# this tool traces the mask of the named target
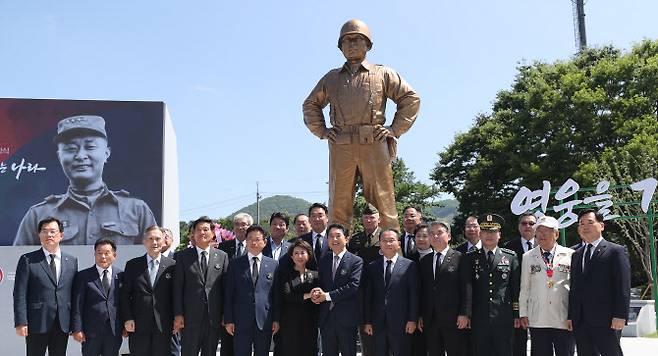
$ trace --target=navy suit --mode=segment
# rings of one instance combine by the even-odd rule
[[[572,320],[577,348],[578,356],[599,355],[622,355],[621,348],[619,342],[620,333],[610,328],[613,317],[628,320],[630,296],[630,263],[625,247],[607,241],[602,239],[592,253],[591,258],[583,273],[582,265],[584,256],[587,249],[586,244],[574,252],[572,256],[568,319]]]
[[[135,324],[135,332],[129,334],[129,344],[131,355],[165,355],[171,352],[170,347],[173,324],[173,314],[172,291],[174,278],[175,260],[161,256],[153,287],[150,281],[146,255],[129,260],[126,264],[120,295],[121,312],[123,321],[133,320]]]
[[[82,356],[101,356],[118,355],[122,340],[122,331],[123,327],[121,319],[118,315],[119,291],[119,286],[121,282],[122,270],[112,266],[112,275],[108,277],[110,281],[110,289],[106,296],[98,270],[95,265],[79,272],[76,276],[73,289],[73,298],[71,318],[73,332],[83,331],[86,340],[82,345]]]
[[[371,324],[373,327],[375,343],[375,356],[387,356],[391,354],[398,356],[409,355],[411,350],[411,335],[406,333],[406,322],[417,322],[419,313],[418,306],[419,297],[418,292],[418,284],[419,278],[416,263],[399,255],[391,272],[391,276],[388,286],[385,282],[385,259],[383,255],[367,265],[363,278],[365,286],[364,317],[365,324]]]
[[[74,278],[78,268],[77,258],[61,252],[60,274],[59,281],[51,272],[49,262],[42,249],[21,256],[17,264],[13,294],[15,326],[28,325],[28,334],[26,341],[28,355],[44,355],[47,347],[51,356],[64,355],[66,351],[70,326],[71,294]]]
[[[344,356],[356,356],[356,336],[359,319],[359,306],[357,293],[361,280],[363,265],[361,258],[345,250],[334,277],[332,280],[332,268],[334,256],[332,252],[324,254],[319,263],[320,288],[330,296],[331,300],[321,303],[319,314],[319,323],[322,339],[323,356],[336,356],[340,353]]]
[[[230,262],[226,278],[226,285],[224,299],[224,318],[225,324],[233,323],[235,327],[233,342],[235,356],[250,356],[253,344],[254,356],[268,356],[272,332],[272,323],[279,321],[278,308],[278,296],[275,277],[278,262],[266,256],[261,257],[257,282],[253,285],[250,267],[251,261],[246,253]]]

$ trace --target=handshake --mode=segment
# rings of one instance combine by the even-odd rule
[[[317,287],[312,289],[309,293],[304,294],[304,299],[308,299],[310,298],[313,303],[318,304],[322,303],[322,302],[326,301],[326,294],[321,288]]]

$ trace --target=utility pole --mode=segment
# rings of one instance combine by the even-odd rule
[[[574,33],[576,45],[578,52],[582,52],[587,47],[586,30],[585,21],[584,4],[584,0],[571,0],[572,4],[574,27]]]
[[[256,185],[256,224],[259,225],[260,225],[260,202],[261,196],[259,192],[259,184],[257,180]]]

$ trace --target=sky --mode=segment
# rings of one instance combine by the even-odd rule
[[[178,143],[181,221],[204,215],[221,218],[255,201],[257,181],[263,198],[283,193],[318,202],[327,202],[328,145],[311,134],[304,124],[300,105],[325,72],[345,62],[336,45],[341,25],[350,18],[360,18],[370,26],[374,45],[367,58],[370,62],[391,66],[421,95],[421,113],[411,130],[400,138],[398,154],[420,180],[430,184],[429,176],[438,159],[437,154],[452,143],[456,134],[469,130],[477,113],[488,113],[498,91],[511,87],[518,64],[567,60],[576,53],[571,0],[442,1],[220,1],[28,1],[0,0],[0,97],[165,101],[172,120]],[[588,0],[585,5],[588,46],[611,45],[625,49],[646,38],[658,40],[658,26],[654,25],[658,4],[655,0]],[[387,109],[388,124],[392,118],[395,105],[390,101]]]

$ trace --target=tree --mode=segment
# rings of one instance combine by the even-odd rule
[[[498,93],[490,114],[477,115],[473,128],[456,136],[454,142],[439,154],[439,159],[431,176],[444,192],[452,193],[460,203],[458,221],[462,222],[469,213],[497,212],[504,216],[508,222],[503,235],[516,236],[515,217],[510,213],[509,203],[520,187],[525,186],[533,190],[542,187],[542,180],[549,180],[555,189],[572,176],[582,187],[594,185],[597,177],[591,173],[591,165],[600,163],[605,154],[626,146],[635,138],[644,133],[655,134],[658,130],[658,42],[646,40],[624,53],[610,46],[586,50],[569,60],[550,63],[537,62],[520,65],[511,88]]]
[[[607,148],[596,162],[584,165],[582,170],[584,175],[596,181],[606,180],[612,185],[627,185],[631,183],[638,182],[649,177],[657,177],[658,157],[658,130],[652,134],[648,132],[640,133],[627,144],[619,148]],[[649,226],[647,219],[620,219],[609,222],[624,237],[632,256],[636,256],[633,265],[641,267],[641,271],[644,275],[637,279],[652,281],[650,258],[649,228],[653,228],[654,232],[658,232],[658,219],[654,220],[653,226]],[[614,195],[616,200],[624,203],[618,204],[613,208],[615,213],[622,216],[641,216],[645,215],[639,204],[629,204],[641,200],[641,192],[635,191],[629,188],[615,190]],[[658,206],[653,203],[654,215]],[[658,248],[658,244],[653,245],[654,250]]]
[[[414,174],[405,164],[401,158],[397,158],[392,163],[396,209],[400,218],[404,207],[411,205],[422,209],[424,219],[430,220],[435,218],[432,213],[432,208],[441,206],[438,200],[440,192],[437,186],[425,184],[417,180]],[[362,227],[361,217],[367,203],[363,195],[362,182],[357,182],[357,191],[354,203],[353,231],[357,231]]]

